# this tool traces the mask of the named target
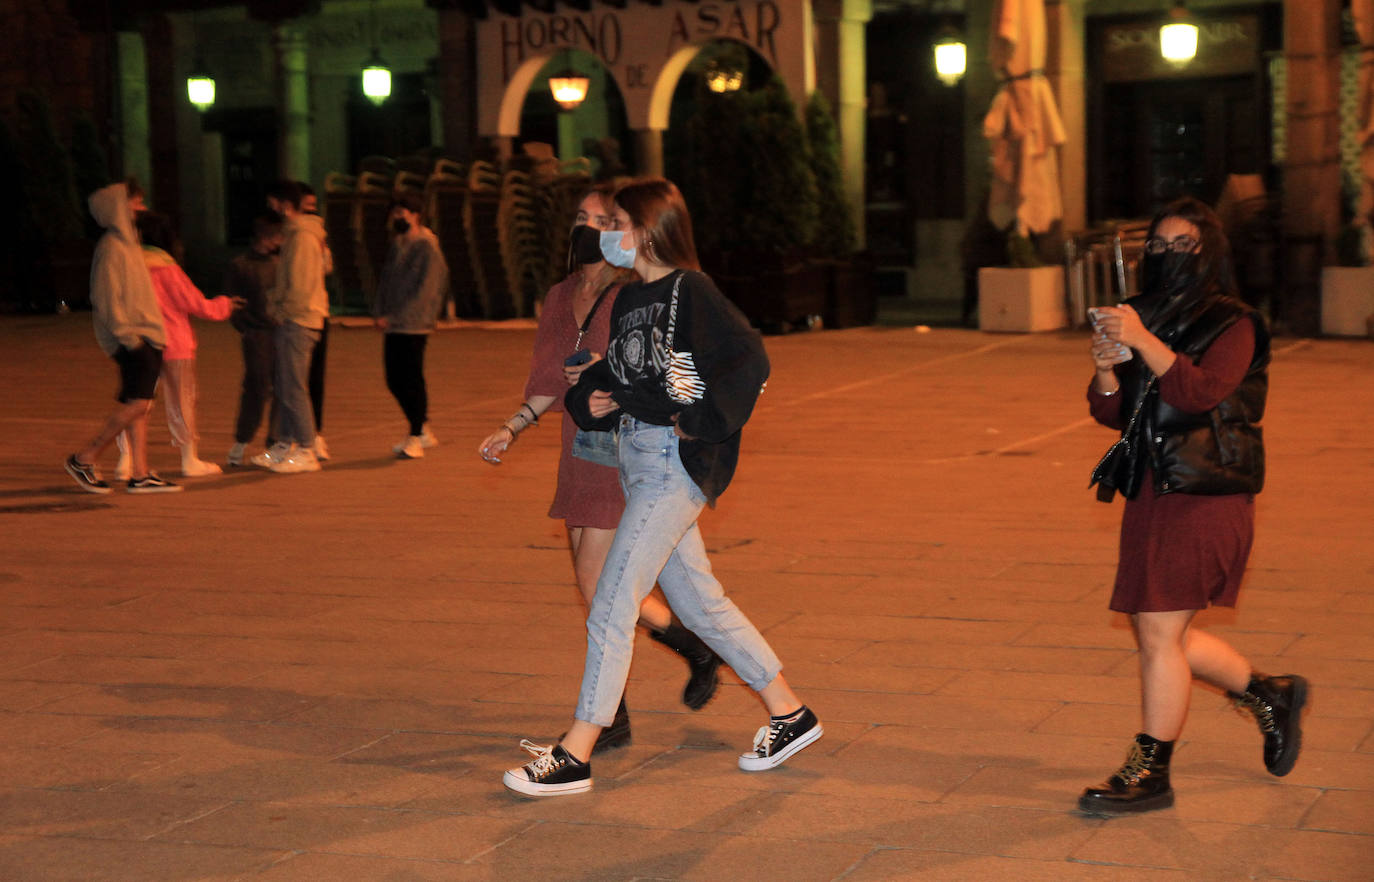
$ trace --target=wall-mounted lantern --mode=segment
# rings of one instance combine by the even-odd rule
[[[1166,61],[1177,67],[1186,66],[1197,54],[1199,30],[1181,1],[1173,7],[1170,13],[1170,20],[1160,28],[1159,37],[1161,54]]]
[[[188,76],[186,81],[187,95],[190,102],[201,112],[205,112],[214,104],[216,96],[216,82],[209,74],[204,72],[203,64],[197,64],[195,71]]]
[[[957,84],[966,72],[967,58],[967,48],[960,34],[952,29],[946,28],[938,37],[934,46],[934,62],[937,76],[944,85],[952,87]]]
[[[739,91],[743,87],[745,74],[743,70],[713,61],[708,66],[704,72],[704,77],[708,90],[717,93],[722,93]]]
[[[362,70],[362,90],[365,96],[376,106],[381,106],[392,93],[392,73],[380,57],[378,51],[374,48],[369,64]]]

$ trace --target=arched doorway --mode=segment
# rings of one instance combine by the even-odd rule
[[[544,59],[527,83],[519,112],[518,132],[513,145],[518,153],[526,142],[539,142],[551,145],[559,158],[566,161],[580,156],[591,160],[593,176],[599,178],[625,174],[634,167],[633,142],[628,125],[625,101],[618,84],[599,59],[589,53],[576,50],[564,50]],[[588,78],[589,84],[585,100],[573,110],[562,110],[554,99],[549,87],[549,79],[569,71]],[[511,88],[522,87],[513,79]]]

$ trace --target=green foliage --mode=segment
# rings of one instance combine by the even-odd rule
[[[810,165],[817,189],[819,223],[813,247],[814,252],[821,256],[836,258],[844,257],[854,252],[855,232],[849,204],[845,196],[843,174],[840,162],[840,146],[837,127],[824,96],[818,91],[812,93],[806,109],[806,132],[810,150]]]
[[[803,127],[781,81],[776,78],[759,91],[714,94],[702,87],[696,96],[697,112],[689,121],[680,183],[692,214],[698,249],[707,255],[736,250],[788,254],[812,247],[820,218],[816,184]]]

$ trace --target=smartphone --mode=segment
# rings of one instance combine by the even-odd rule
[[[564,363],[566,367],[578,366],[586,363],[590,361],[592,356],[590,351],[585,348],[574,353],[565,359]]]
[[[1115,344],[1115,357],[1119,363],[1129,360],[1132,356],[1131,350],[1125,345],[1119,342]],[[1089,307],[1087,311],[1089,319],[1093,327],[1095,333],[1100,333],[1100,307]]]

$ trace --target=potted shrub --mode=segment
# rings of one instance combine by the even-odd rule
[[[1061,266],[1043,264],[1031,240],[1013,229],[1007,236],[1007,267],[982,267],[978,272],[979,328],[986,331],[1042,331],[1059,329],[1068,325],[1064,291],[1064,272]]]

